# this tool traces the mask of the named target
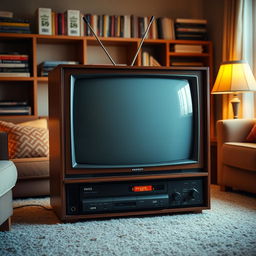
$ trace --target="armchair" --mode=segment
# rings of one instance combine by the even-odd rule
[[[13,190],[13,198],[22,197],[32,197],[49,195],[49,158],[47,154],[48,145],[47,120],[45,119],[37,119],[32,121],[16,124],[0,121],[0,130],[8,136],[9,141],[3,142],[0,136],[0,150],[5,150],[8,157],[8,143],[9,145],[9,158],[15,165],[17,169],[18,175],[17,183]],[[31,156],[36,152],[37,156]]]
[[[12,190],[17,180],[17,171],[15,166],[13,162],[8,160],[7,134],[5,133],[0,133],[0,136],[1,146],[5,143],[4,147],[0,147],[0,231],[6,231],[10,230],[11,224],[11,216],[13,212],[12,199]]]
[[[256,122],[256,119],[233,119],[231,120],[219,120],[217,123],[217,182],[221,187],[222,190],[229,188],[241,190],[253,193],[256,193],[256,143],[250,142],[246,142],[246,138],[253,126]]]

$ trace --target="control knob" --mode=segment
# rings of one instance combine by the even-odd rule
[[[189,192],[189,196],[190,200],[198,200],[200,195],[199,194],[198,190],[196,188],[192,188]]]
[[[174,192],[172,195],[173,200],[176,201],[181,201],[181,197],[182,199],[181,194],[180,192]]]

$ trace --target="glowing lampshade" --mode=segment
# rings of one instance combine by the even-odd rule
[[[228,94],[233,93],[234,97],[231,102],[233,107],[234,116],[235,120],[238,116],[238,109],[240,101],[236,94],[246,92],[256,91],[256,82],[249,65],[246,61],[228,61],[230,62],[225,62],[221,64],[215,83],[212,90],[212,94]]]

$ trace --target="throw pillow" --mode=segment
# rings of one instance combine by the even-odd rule
[[[0,121],[0,131],[8,132],[8,139],[9,157],[10,159],[19,158],[42,157],[47,157],[49,153],[49,144],[48,139],[49,135],[48,133],[48,129],[32,127],[30,126],[24,126],[17,124],[10,123],[8,122]]]
[[[256,142],[256,125],[255,123],[251,130],[249,134],[246,139],[246,141],[251,142]]]

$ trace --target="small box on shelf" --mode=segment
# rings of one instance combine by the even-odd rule
[[[38,8],[36,12],[36,16],[37,30],[38,34],[47,35],[52,35],[52,12],[51,8]]]

